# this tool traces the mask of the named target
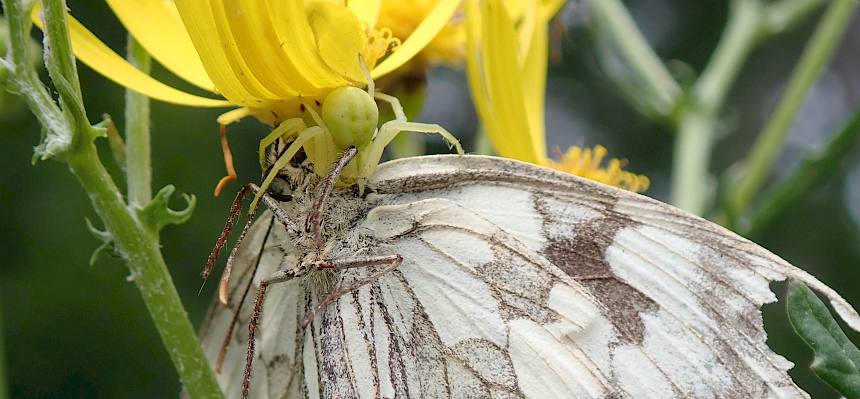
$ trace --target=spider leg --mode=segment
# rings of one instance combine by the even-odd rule
[[[389,103],[395,116],[395,120],[402,122],[407,122],[407,118],[404,110],[399,100],[395,97],[387,94],[381,93],[376,93],[373,97],[377,99]]]
[[[441,136],[448,142],[449,146],[454,147],[459,154],[464,154],[463,149],[458,140],[449,132],[440,125],[405,121],[393,120],[382,125],[372,142],[363,155],[360,170],[360,176],[369,176],[378,164],[383,152],[385,148],[399,133],[407,131],[430,134],[437,134]]]
[[[319,191],[308,216],[305,225],[305,231],[311,230],[315,246],[319,250],[324,244],[321,233],[322,227],[322,218],[327,200],[339,176],[349,163],[356,155],[357,153],[356,147],[351,147],[342,153],[340,158],[321,182]]]
[[[306,128],[300,132],[296,138],[287,149],[276,161],[272,166],[267,176],[261,184],[260,188],[251,204],[251,209],[255,209],[263,193],[265,193],[280,170],[286,166],[304,144],[311,139],[324,132],[323,128],[316,126]]]
[[[358,280],[347,286],[336,290],[323,297],[320,302],[314,307],[310,313],[306,314],[302,320],[301,327],[305,328],[323,308],[332,303],[342,296],[351,292],[363,286],[374,282],[384,275],[390,272],[402,264],[403,258],[399,255],[386,256],[361,259],[353,259],[342,261],[335,260],[325,261],[329,264],[319,265],[321,269],[341,270],[353,268],[365,267],[383,265],[388,265],[385,268],[363,279]]]
[[[375,83],[367,66],[363,55],[360,53],[358,54],[359,60],[359,64],[363,73],[363,74],[367,81],[367,91],[370,96],[374,98],[375,87]]]
[[[307,128],[306,126],[301,118],[291,118],[279,124],[276,128],[260,141],[258,153],[261,169],[266,169],[265,160],[266,155],[265,150],[268,146],[274,143],[278,139],[283,137],[287,138]]]

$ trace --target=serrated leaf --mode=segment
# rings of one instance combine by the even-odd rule
[[[796,332],[814,351],[814,359],[810,368],[818,377],[847,398],[860,398],[860,351],[847,337],[831,315],[829,310],[819,298],[805,284],[798,282],[792,282],[789,286],[787,300],[787,309],[789,319]]]

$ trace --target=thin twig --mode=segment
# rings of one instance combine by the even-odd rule
[[[770,171],[777,154],[782,147],[783,142],[796,115],[805,101],[809,91],[832,58],[845,31],[850,24],[858,4],[856,0],[833,0],[808,43],[793,73],[786,90],[770,120],[763,129],[748,156],[738,182],[732,185],[733,189],[729,192],[726,203],[726,213],[730,224],[738,214],[746,209],[763,184]]]
[[[130,205],[141,207],[148,203],[152,198],[151,146],[150,141],[150,107],[149,98],[131,90],[126,90],[125,101],[126,168],[128,191],[128,201]],[[151,57],[142,46],[129,35],[128,40],[127,58],[130,63],[146,74],[150,72]]]
[[[700,214],[704,212],[709,194],[709,172],[711,150],[715,133],[717,116],[722,107],[729,89],[734,82],[741,68],[760,36],[759,23],[762,9],[758,0],[735,0],[731,3],[729,20],[715,52],[695,85],[684,113],[681,117],[675,145],[672,179],[672,202],[677,206],[695,214]]]
[[[784,212],[796,204],[808,193],[825,182],[837,172],[842,158],[854,148],[860,137],[860,107],[832,137],[823,149],[812,154],[803,160],[791,175],[770,192],[752,214],[748,228],[742,231],[744,235],[750,238],[754,238],[762,232],[774,221],[784,214]]]

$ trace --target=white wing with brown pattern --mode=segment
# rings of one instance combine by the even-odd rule
[[[341,192],[327,211],[339,224],[327,232],[329,257],[353,257],[363,253],[399,254],[404,260],[396,269],[351,292],[325,308],[305,330],[298,323],[328,289],[348,287],[376,272],[373,267],[327,272],[327,285],[317,276],[271,286],[264,308],[252,380],[251,397],[367,398],[388,397],[441,398],[615,398],[727,398],[808,397],[785,372],[793,365],[767,347],[759,307],[776,299],[767,284],[788,278],[802,280],[828,297],[841,317],[855,330],[860,329],[860,317],[841,297],[817,280],[760,247],[716,225],[646,197],[516,161],[480,156],[428,156],[383,163],[367,184],[369,194],[359,199],[351,192]],[[267,237],[270,219],[259,220],[241,249],[234,271],[232,300],[237,302],[255,267],[258,280],[307,256],[275,224]],[[239,396],[250,306],[245,304],[238,316],[240,326],[228,342],[220,381],[230,397]],[[235,309],[215,304],[203,333],[204,347],[214,362]]]

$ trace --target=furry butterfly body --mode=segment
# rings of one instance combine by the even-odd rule
[[[477,156],[428,156],[382,163],[361,197],[353,190],[335,191],[325,213],[325,258],[348,259],[400,255],[402,263],[380,275],[381,266],[318,271],[269,287],[259,327],[249,395],[256,398],[372,398],[381,397],[450,398],[533,398],[808,397],[785,373],[792,364],[767,348],[759,307],[776,299],[767,286],[772,280],[800,279],[827,296],[840,316],[855,330],[860,329],[860,318],[850,305],[823,284],[764,249],[716,225],[645,197],[517,161]],[[258,220],[239,249],[234,266],[229,306],[214,304],[202,332],[206,352],[215,363],[236,313],[240,327],[251,319],[254,288],[268,276],[301,263],[310,251],[307,236],[291,237],[268,213]],[[219,380],[228,397],[240,396],[249,331],[239,327],[228,338]],[[298,221],[313,203],[313,185],[298,174],[288,190],[294,197],[281,206]],[[301,322],[327,293],[368,281],[322,309],[304,329]]]

